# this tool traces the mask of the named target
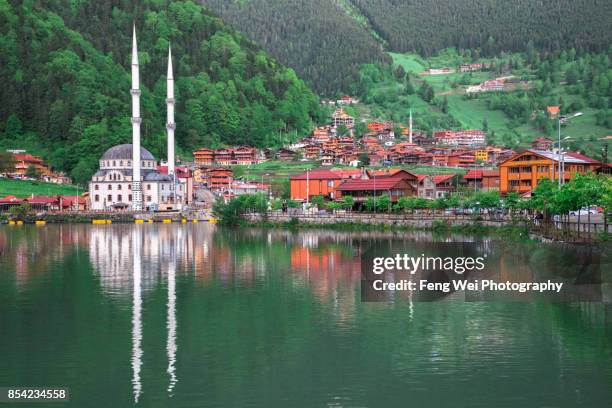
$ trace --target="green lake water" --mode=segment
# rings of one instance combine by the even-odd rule
[[[612,267],[610,250],[587,247],[580,248],[459,236],[440,236],[424,233],[261,230],[230,230],[204,224],[0,226],[0,386],[69,387],[72,407],[470,407],[609,407],[612,400]],[[537,281],[550,279],[566,283],[569,290],[560,296],[531,294],[497,295],[452,293],[424,299],[400,295],[378,304],[360,301],[361,257],[374,244],[394,252],[435,251],[451,241],[460,243],[474,254],[487,254],[490,277],[500,281]]]

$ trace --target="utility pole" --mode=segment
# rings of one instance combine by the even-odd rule
[[[307,169],[306,174],[306,183],[307,181],[306,190],[306,209],[308,209],[309,203],[309,169]]]
[[[561,186],[562,182],[562,165],[561,160],[562,162],[561,153],[561,138],[560,117],[560,112],[558,115],[558,150],[557,154],[558,162],[558,183],[559,187]]]

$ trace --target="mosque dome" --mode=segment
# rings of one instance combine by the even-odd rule
[[[100,160],[132,160],[132,144],[120,144],[112,147],[106,151],[103,155]],[[148,160],[155,161],[154,157],[149,151],[142,147],[140,149],[141,160]]]

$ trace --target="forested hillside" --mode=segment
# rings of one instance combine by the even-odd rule
[[[207,14],[201,6],[191,1],[147,0],[143,1],[111,0],[74,1],[50,0],[32,1],[0,0],[0,79],[3,88],[0,94],[0,148],[25,148],[41,155],[57,168],[70,172],[78,180],[86,180],[94,169],[101,153],[111,145],[131,141],[129,77],[132,21],[137,26],[141,67],[143,124],[143,144],[160,158],[165,151],[165,79],[168,43],[172,42],[177,92],[177,142],[180,150],[189,152],[193,147],[246,143],[259,146],[273,145],[280,129],[308,131],[319,113],[318,99],[296,75],[270,58],[254,43],[229,28],[218,18]]]
[[[368,29],[349,12],[350,2],[346,0],[239,0],[200,0],[235,28],[257,41],[279,61],[293,68],[314,90],[326,95],[332,95],[342,91],[347,91],[357,78],[360,65],[364,63],[389,61],[388,57],[383,51],[383,46]]]
[[[293,68],[316,90],[326,95],[349,91],[360,64],[388,61],[381,51],[381,44],[385,45],[387,51],[415,52],[427,57],[445,48],[474,49],[481,55],[490,56],[505,51],[524,51],[529,41],[539,51],[567,50],[574,48],[578,51],[606,51],[611,41],[612,4],[607,0],[560,0],[546,1],[518,0],[323,0],[199,0],[236,28],[258,42],[281,62]]]
[[[504,51],[524,50],[526,44],[532,40],[536,49],[549,51],[574,48],[578,50],[598,51],[607,50],[612,39],[610,24],[612,20],[612,3],[608,0],[556,0],[548,1],[514,0],[350,0],[366,16],[373,27],[389,44],[390,50],[402,52],[412,51],[428,57],[443,48],[452,47],[465,49],[480,48],[488,55]]]

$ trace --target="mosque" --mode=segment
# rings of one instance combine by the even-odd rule
[[[175,172],[174,137],[175,124],[174,119],[174,85],[171,50],[169,48],[167,79],[167,155],[167,172],[163,172],[158,169],[155,157],[147,150],[141,146],[140,128],[141,124],[140,107],[139,66],[136,35],[136,31],[134,26],[133,35],[131,73],[132,79],[131,95],[132,99],[132,143],[113,146],[104,153],[99,161],[99,170],[93,175],[89,185],[89,194],[92,210],[128,210],[137,211],[181,209],[188,200],[188,195],[184,183],[180,182]]]

